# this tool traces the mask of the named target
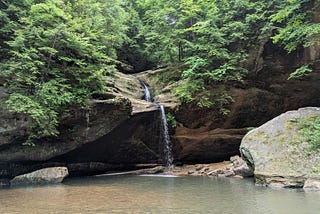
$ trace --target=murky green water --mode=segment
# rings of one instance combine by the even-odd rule
[[[178,177],[174,178],[166,177],[117,176],[107,177],[97,177],[70,179],[61,185],[37,187],[0,189],[0,213],[120,213],[226,213],[261,214],[265,213],[286,214],[295,214],[320,213],[320,192],[304,192],[303,190],[285,189],[271,189],[263,187],[257,187],[249,180],[226,179],[195,177]]]

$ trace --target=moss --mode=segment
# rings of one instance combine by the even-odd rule
[[[306,143],[306,150],[307,154],[314,152],[320,154],[320,115],[318,114],[312,114],[308,116],[300,119],[298,123],[299,130],[299,134],[304,137],[304,143]]]
[[[268,144],[270,142],[270,138],[266,133],[262,131],[258,131],[257,133],[253,135],[251,140],[256,139],[256,141],[261,142],[264,144]]]
[[[246,138],[250,141],[251,141],[255,138],[251,135],[250,135]]]
[[[311,167],[311,172],[316,174],[320,172],[319,171],[318,167],[314,166]]]

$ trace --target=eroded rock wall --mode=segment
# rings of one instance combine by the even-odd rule
[[[76,174],[81,171],[82,174],[127,168],[131,165],[142,163],[151,163],[158,162],[162,158],[159,152],[159,136],[157,124],[160,124],[158,107],[150,103],[141,100],[143,96],[143,89],[138,79],[131,75],[126,75],[116,72],[113,78],[106,79],[106,83],[109,87],[107,92],[98,94],[94,94],[92,99],[88,101],[89,109],[87,110],[76,107],[70,107],[68,114],[62,115],[60,125],[58,128],[60,133],[59,137],[42,139],[33,147],[21,145],[27,138],[27,129],[31,122],[26,115],[13,114],[2,108],[0,112],[0,178],[9,178],[45,167],[64,166],[68,166],[71,174]],[[9,95],[5,89],[0,88],[0,97],[2,103]]]
[[[178,64],[176,68],[169,67],[167,68],[162,68],[156,71],[149,71],[139,74],[145,81],[149,83],[152,89],[156,94],[155,101],[161,103],[170,108],[177,121],[177,128],[172,128],[172,136],[175,160],[184,163],[197,163],[212,162],[220,160],[228,160],[230,156],[238,154],[238,148],[242,138],[247,131],[246,128],[257,127],[263,124],[273,118],[287,111],[309,106],[320,106],[320,74],[317,69],[320,65],[317,61],[320,57],[312,55],[316,57],[310,58],[310,53],[311,49],[301,49],[293,53],[289,54],[266,38],[251,51],[246,65],[249,71],[249,74],[243,83],[229,83],[223,86],[215,85],[211,87],[211,93],[216,94],[221,92],[221,88],[235,100],[225,107],[231,111],[226,115],[221,115],[219,107],[215,106],[205,109],[198,107],[195,103],[191,103],[179,105],[177,97],[171,91],[179,85],[179,74],[176,76],[177,70],[183,71],[186,68]],[[292,80],[288,80],[289,75],[303,64],[310,62],[310,60],[314,62],[314,73]],[[162,83],[167,78],[169,79],[168,84],[164,88]],[[225,134],[220,134],[222,130]]]

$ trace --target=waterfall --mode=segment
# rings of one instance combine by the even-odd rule
[[[160,105],[161,119],[161,137],[163,148],[164,160],[166,165],[169,169],[170,171],[173,167],[173,163],[172,148],[169,134],[167,121],[166,118],[165,109],[163,105]],[[144,93],[145,93],[144,97],[146,101],[151,102],[152,102],[152,97],[148,87],[141,81],[140,81],[144,89]],[[159,106],[158,104],[155,105]]]
[[[164,148],[164,152],[166,165],[170,169],[172,168],[173,164],[173,160],[171,143],[169,134],[168,130],[168,126],[166,118],[165,110],[163,105],[160,105],[161,115],[161,122],[162,127],[161,131],[163,144]]]
[[[88,110],[85,115],[86,119],[86,124],[85,135],[86,139],[88,137],[88,133],[90,129],[90,125],[89,127],[90,123],[90,113]]]
[[[151,94],[148,87],[142,82],[143,88],[144,86],[145,100],[147,100],[145,101],[152,102],[152,99]]]

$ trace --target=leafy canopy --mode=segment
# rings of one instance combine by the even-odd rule
[[[122,0],[103,1],[99,0],[81,0],[77,1],[67,0],[45,0],[39,1],[35,0],[21,1],[16,0],[9,2],[1,1],[1,15],[5,19],[1,26],[2,37],[1,44],[5,47],[2,51],[1,77],[6,79],[6,87],[9,88],[11,94],[5,105],[11,111],[28,115],[33,121],[29,131],[30,136],[28,142],[30,143],[32,139],[49,136],[56,136],[58,132],[59,117],[72,105],[78,105],[85,106],[85,100],[90,97],[92,93],[105,90],[102,76],[111,74],[117,59],[116,50],[126,39],[126,25],[127,15],[124,11]]]

